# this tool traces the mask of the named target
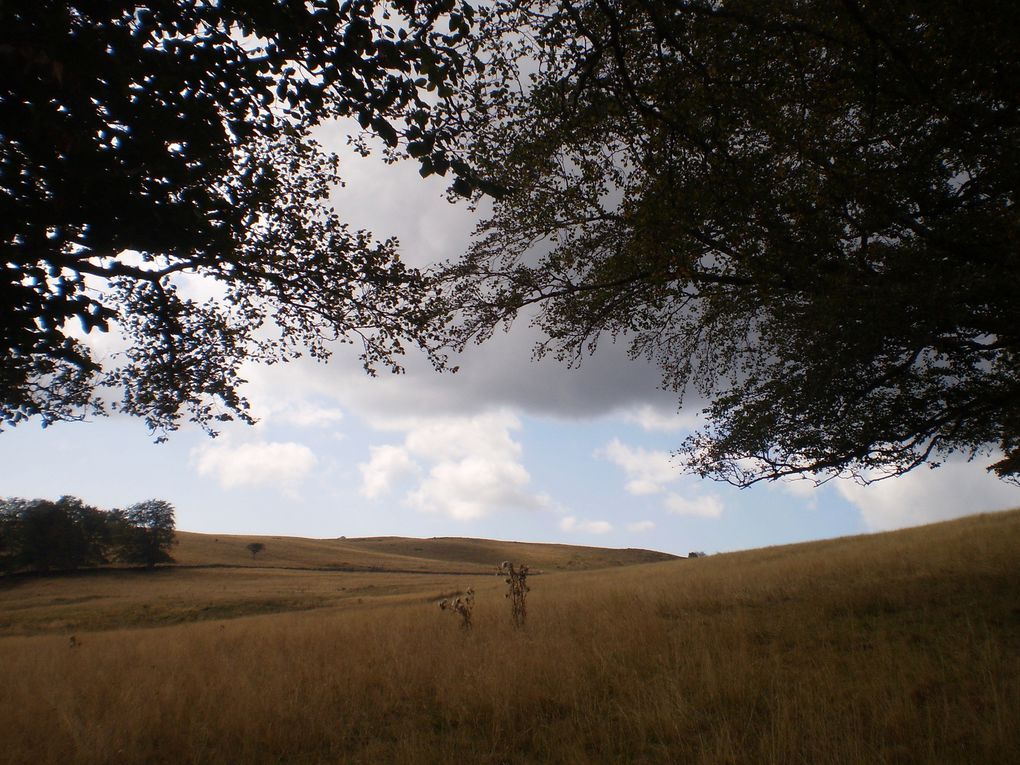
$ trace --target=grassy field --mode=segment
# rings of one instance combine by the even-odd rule
[[[550,571],[591,569],[672,560],[675,556],[653,551],[637,549],[613,549],[566,545],[525,543],[459,538],[435,538],[425,539],[394,537],[315,539],[283,537],[235,536],[197,534],[181,532],[172,554],[179,564],[192,565],[214,564],[271,567],[327,568],[350,571],[372,571],[376,570],[442,573],[491,573],[500,561],[508,559],[526,559],[533,569]],[[246,549],[251,542],[263,543],[266,549],[254,556]]]
[[[1013,763],[1020,748],[1020,512],[1009,512],[892,533],[683,560],[642,563],[639,552],[534,546],[483,559],[507,544],[457,540],[262,540],[268,548],[253,561],[242,537],[184,538],[176,556],[197,568],[22,579],[0,583],[0,761],[29,763]],[[527,628],[512,630],[502,581],[487,572],[506,556],[546,571],[532,578]],[[474,629],[465,632],[435,601],[472,585],[476,591]],[[297,549],[307,543],[318,550],[307,557]]]
[[[527,561],[538,576],[560,571],[601,569],[676,559],[670,555],[654,551],[492,541],[455,538],[417,539],[392,537],[331,540],[278,537],[210,535],[181,532],[172,551],[178,565],[153,570],[99,569],[61,576],[20,576],[0,581],[0,636],[54,633],[68,636],[82,632],[130,627],[161,626],[214,619],[326,608],[348,610],[366,604],[430,604],[461,591],[472,583],[491,583],[500,560]],[[253,556],[246,547],[255,541],[266,547]]]

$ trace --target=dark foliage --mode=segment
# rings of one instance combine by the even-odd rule
[[[406,341],[423,342],[420,274],[401,265],[394,244],[347,228],[327,204],[329,189],[338,182],[336,157],[323,152],[309,136],[313,127],[333,118],[353,117],[394,151],[405,143],[427,173],[448,171],[443,128],[432,121],[428,90],[444,93],[459,76],[460,59],[451,49],[469,30],[473,12],[456,1],[383,0],[215,3],[192,0],[42,0],[0,3],[0,422],[13,424],[36,415],[45,424],[115,409],[142,417],[155,432],[173,430],[185,415],[210,430],[218,419],[250,419],[238,389],[241,362],[286,360],[305,352],[324,359],[333,340],[362,340],[366,367],[392,366]],[[82,338],[112,329],[121,335],[117,352],[98,355]],[[202,301],[188,295],[183,280],[198,275],[217,297]]]
[[[151,567],[160,562],[172,562],[168,549],[174,544],[174,513],[172,505],[163,501],[152,500],[134,505],[126,511],[102,511],[74,497],[64,496],[56,501],[13,499],[0,500],[0,570],[6,573],[22,571],[69,571],[114,562],[135,563]]]
[[[148,500],[131,506],[117,517],[120,521],[117,536],[118,558],[121,562],[141,564],[151,568],[158,563],[173,562],[168,550],[175,543],[174,534],[175,527],[174,508],[170,503],[160,500]]]
[[[31,501],[16,499],[6,501],[0,508],[0,514],[3,518],[0,552],[4,559],[4,570],[31,569],[40,571],[65,570],[98,565],[107,562],[106,554],[110,535],[110,529],[102,512],[74,497],[65,496],[56,501],[38,500]]]
[[[447,269],[460,344],[484,337],[528,305],[540,306],[537,323],[548,339],[539,350],[578,360],[605,336],[630,338],[632,354],[658,362],[667,388],[707,401],[705,428],[685,442],[680,454],[689,470],[742,485],[795,474],[823,478],[844,472],[869,480],[940,460],[955,452],[971,456],[999,449],[1006,457],[990,468],[1007,478],[1020,476],[1020,216],[1016,207],[1020,170],[1020,3],[998,0],[975,7],[952,0],[697,0],[577,1],[507,0],[488,10],[471,45],[487,67],[459,90],[450,110],[465,117],[464,148],[477,169],[505,189],[467,256]]]

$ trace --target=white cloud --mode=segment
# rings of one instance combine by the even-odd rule
[[[580,532],[592,534],[603,534],[611,532],[613,528],[612,524],[606,521],[581,520],[573,516],[566,516],[560,520],[560,530],[567,532]]]
[[[666,484],[676,481],[683,476],[667,452],[649,450],[627,446],[615,438],[603,448],[595,452],[595,456],[612,462],[623,469],[627,477],[626,490],[633,495],[645,495],[659,493],[665,490]]]
[[[803,499],[809,499],[815,497],[819,488],[811,478],[804,478],[802,479],[792,479],[780,480],[776,485],[783,491],[796,497]]]
[[[243,371],[248,382],[242,391],[251,404],[251,412],[258,420],[257,426],[263,428],[269,425],[282,424],[304,428],[325,428],[334,426],[344,418],[344,412],[337,404],[335,388],[318,375],[308,373],[315,366],[306,361],[302,360],[291,363],[268,365],[248,364]]]
[[[622,418],[627,422],[638,425],[646,431],[655,432],[674,432],[682,430],[692,430],[704,423],[700,413],[688,406],[679,413],[675,408],[671,409],[645,404],[622,411]]]
[[[627,526],[628,531],[638,533],[649,531],[655,528],[656,524],[650,520],[641,521],[629,523]]]
[[[521,445],[511,437],[511,432],[522,428],[518,417],[506,412],[495,412],[471,417],[449,417],[412,421],[405,442],[407,449],[418,456],[443,461],[482,456],[497,461],[517,460],[521,453]]]
[[[518,508],[534,508],[541,504],[540,499],[528,492],[530,476],[521,464],[515,462],[495,459],[485,456],[474,456],[452,461],[441,462],[434,466],[416,491],[409,493],[407,500],[409,505],[424,512],[441,513],[458,520],[471,520],[483,517],[494,511]]]
[[[318,463],[316,456],[307,446],[292,442],[259,442],[234,445],[227,441],[222,440],[201,445],[192,450],[191,456],[199,475],[214,477],[223,488],[252,487],[266,486],[276,488],[286,494],[292,494]]]
[[[331,190],[330,200],[342,218],[354,228],[368,229],[379,239],[395,237],[406,245],[401,256],[412,265],[424,267],[444,258],[461,254],[479,216],[489,209],[485,201],[477,214],[466,204],[451,205],[444,195],[450,179],[435,175],[422,180],[416,162],[383,163],[379,158],[385,148],[381,141],[369,140],[376,154],[365,159],[346,141],[346,135],[363,133],[355,119],[326,122],[317,129],[316,136],[327,150],[334,151],[341,157],[341,172],[346,183]]]
[[[691,497],[686,497],[672,492],[664,499],[664,505],[669,513],[679,515],[689,515],[710,518],[717,518],[722,515],[724,508],[721,498],[714,494]]]
[[[1003,482],[987,472],[982,463],[961,461],[948,463],[934,470],[920,467],[904,475],[863,486],[848,480],[834,482],[842,496],[860,509],[862,518],[870,530],[888,530],[939,521],[976,513],[1020,507],[1020,488]]]
[[[418,471],[418,466],[410,457],[406,449],[392,445],[370,446],[370,461],[357,465],[362,476],[361,494],[370,499],[375,499],[389,492],[395,482]]]
[[[517,417],[503,410],[470,417],[443,416],[383,420],[375,423],[378,429],[404,432],[403,446],[374,447],[370,461],[361,465],[363,480],[362,493],[370,497],[379,496],[392,482],[398,470],[402,476],[422,465],[427,468],[427,473],[416,488],[408,492],[405,499],[407,505],[422,512],[441,514],[459,520],[473,520],[498,512],[554,508],[549,497],[532,491],[530,475],[522,463],[522,447],[511,434],[522,427]]]
[[[627,446],[618,439],[614,439],[604,447],[596,452],[596,456],[610,461],[621,467],[629,479],[624,488],[633,495],[661,494],[667,490],[667,486],[686,476],[675,464],[668,453]],[[671,491],[662,502],[669,514],[688,515],[711,518],[721,517],[724,509],[723,502],[719,496],[712,494],[708,495],[687,497]],[[642,531],[655,527],[651,521],[644,521],[628,526],[631,531]]]
[[[819,496],[823,490],[821,486],[817,485],[812,477],[782,479],[768,484],[768,489],[780,491],[802,501],[805,507],[809,509],[817,509]]]
[[[329,427],[343,419],[343,411],[337,407],[324,406],[303,400],[290,402],[272,411],[271,416],[286,423],[300,427]]]

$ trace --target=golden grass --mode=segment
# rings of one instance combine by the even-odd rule
[[[332,607],[352,608],[361,605],[366,599],[423,603],[462,587],[461,577],[440,574],[348,573],[301,570],[245,568],[231,569],[165,569],[150,571],[105,570],[62,577],[24,577],[8,583],[0,582],[0,635],[28,635],[52,632],[66,636],[74,633],[128,627],[150,627],[214,619],[227,619],[241,616]]]
[[[172,553],[177,563],[185,565],[234,565],[268,567],[313,567],[352,570],[387,570],[489,573],[502,559],[529,560],[532,568],[554,570],[582,570],[668,560],[676,557],[664,553],[637,549],[613,549],[567,545],[526,543],[448,537],[425,539],[397,537],[382,537],[339,539],[308,539],[304,538],[201,534],[181,532]],[[262,542],[266,549],[253,557],[246,548],[251,542]]]
[[[1015,763],[1020,739],[1020,511],[887,534],[631,567],[534,577],[525,631],[512,630],[502,582],[495,577],[433,577],[417,590],[410,576],[379,597],[348,598],[314,610],[151,628],[75,633],[80,645],[70,648],[66,634],[18,635],[0,638],[0,760],[39,763],[837,763]],[[373,575],[380,586],[397,575],[269,572],[249,585],[230,580],[221,585],[239,602],[278,593],[287,582]],[[467,633],[437,609],[433,597],[450,585],[476,588],[474,627]],[[195,598],[209,597],[213,579],[195,580]],[[0,592],[5,612],[19,586]]]
[[[180,565],[149,571],[110,569],[84,571],[68,576],[20,576],[0,581],[0,635],[58,632],[67,635],[85,630],[162,625],[337,606],[354,607],[367,598],[410,601],[418,604],[459,592],[466,587],[461,577],[468,573],[486,580],[502,558],[533,560],[550,571],[615,567],[653,560],[671,560],[675,556],[646,550],[621,550],[563,545],[534,544],[453,538],[423,539],[389,537],[340,540],[196,534],[183,532],[172,552]],[[246,546],[255,540],[264,543],[265,549],[253,557]]]

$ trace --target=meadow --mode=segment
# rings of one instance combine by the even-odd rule
[[[486,763],[1003,763],[1017,761],[1020,743],[1020,510],[889,533],[689,559],[654,561],[650,553],[464,540],[303,540],[185,535],[174,554],[183,565],[152,572],[106,571],[71,576],[21,577],[0,581],[0,759],[13,763]],[[506,557],[543,572],[531,577],[526,628],[513,629],[503,581],[491,572]],[[436,603],[471,586],[476,591],[472,628],[466,630]],[[263,541],[267,549],[252,558],[244,544]]]

